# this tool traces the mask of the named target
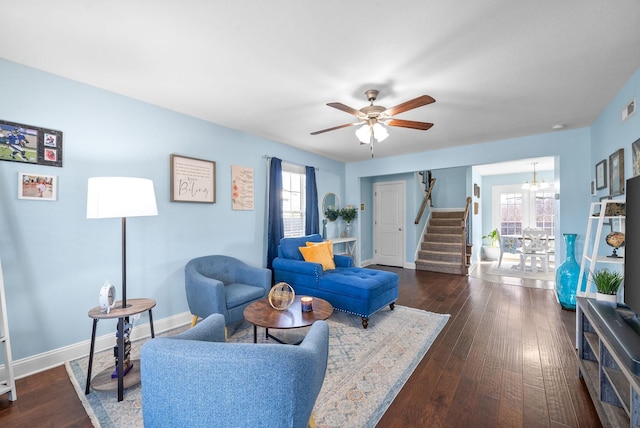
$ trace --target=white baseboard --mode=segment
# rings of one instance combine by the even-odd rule
[[[18,360],[14,360],[13,365],[14,376],[17,379],[24,377],[61,365],[68,361],[88,355],[90,350],[91,329],[89,328],[87,332],[88,340],[50,351]],[[189,324],[191,322],[193,315],[187,312],[158,320],[154,320],[154,332],[156,335],[169,330]],[[115,346],[115,333],[110,333],[96,338],[95,345],[95,353]],[[134,326],[131,336],[131,341],[151,336],[149,323],[136,325],[134,320]],[[0,365],[0,378],[6,380],[5,365]]]

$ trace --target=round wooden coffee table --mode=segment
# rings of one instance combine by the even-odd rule
[[[276,329],[293,329],[311,326],[316,320],[325,320],[330,317],[333,312],[333,308],[330,303],[317,297],[313,297],[313,310],[308,312],[302,312],[300,300],[302,296],[296,296],[293,303],[285,310],[276,310],[270,304],[267,298],[256,301],[247,306],[244,310],[244,318],[254,326],[254,343],[257,343],[257,327],[261,327],[265,328],[265,337],[284,344],[285,342],[269,334],[269,328]]]

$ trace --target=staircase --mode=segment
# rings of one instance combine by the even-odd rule
[[[470,252],[467,248],[464,226],[465,211],[459,210],[442,211],[438,210],[432,212],[416,263],[416,269],[428,271],[462,275],[468,274]]]

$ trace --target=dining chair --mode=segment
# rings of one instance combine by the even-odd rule
[[[520,267],[523,272],[526,266],[526,259],[529,258],[531,268],[534,272],[537,271],[537,259],[540,259],[541,266],[547,274],[548,273],[549,257],[548,232],[543,230],[535,229],[524,229],[523,232],[522,247],[518,251],[520,258]]]
[[[504,253],[507,252],[513,254],[517,253],[518,242],[518,238],[511,236],[504,236],[500,234],[500,232],[496,229],[498,237],[499,249],[498,268],[500,268]]]

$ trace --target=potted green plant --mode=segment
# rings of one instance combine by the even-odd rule
[[[348,207],[340,209],[340,217],[345,221],[346,225],[346,229],[344,235],[349,237],[351,234],[351,223],[357,216],[357,209],[351,206],[346,206]]]
[[[482,236],[482,239],[486,239],[490,241],[490,246],[495,247],[497,247],[498,239],[498,233],[497,229],[495,229],[486,235]]]
[[[336,220],[339,216],[340,215],[339,210],[329,206],[325,212],[325,216],[328,220],[332,222]]]
[[[617,304],[617,292],[623,281],[623,274],[619,272],[611,271],[607,269],[601,269],[595,272],[590,271],[591,278],[597,289],[596,300],[609,302],[615,305]]]
[[[351,206],[347,206],[349,207],[343,208],[340,211],[340,217],[348,224],[350,224],[357,216],[357,209]]]
[[[483,258],[486,260],[497,260],[499,256],[498,239],[498,232],[496,228],[486,235],[482,236],[482,239],[488,241],[490,245],[483,245],[482,248]]]

